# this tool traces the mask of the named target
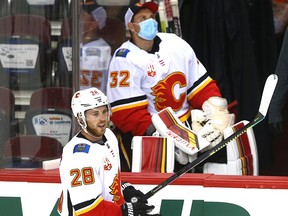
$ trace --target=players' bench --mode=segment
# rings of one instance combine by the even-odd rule
[[[174,142],[170,141],[169,137],[165,138],[161,137],[149,137],[141,136],[139,137],[134,137],[132,141],[133,154],[132,163],[132,172],[172,172],[174,167],[174,157],[172,156],[174,152]],[[253,131],[253,128],[247,130],[247,132],[243,134],[238,138],[232,141],[227,146],[227,163],[216,163],[208,162],[204,164],[203,172],[208,173],[232,175],[258,175],[258,156],[256,143]],[[224,139],[248,123],[248,121],[241,121],[224,130]],[[175,120],[169,123],[179,124],[178,118],[176,116],[170,109],[165,109],[160,112],[168,112],[171,117]],[[162,125],[164,123],[168,123],[160,118],[152,123]],[[164,146],[168,138],[170,143],[171,144]],[[190,130],[185,128],[184,135]],[[178,130],[184,127],[178,126]],[[159,115],[159,113],[155,115]]]

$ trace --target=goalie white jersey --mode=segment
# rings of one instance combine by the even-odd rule
[[[100,213],[102,211],[108,212],[98,203],[109,201],[118,204],[123,204],[124,200],[121,189],[120,166],[118,144],[116,137],[111,130],[107,128],[103,138],[103,143],[92,143],[86,139],[83,135],[79,134],[77,135],[64,147],[63,154],[60,166],[60,173],[63,190],[63,192],[60,200],[62,200],[59,206],[58,211],[63,215],[74,215],[74,211],[77,214],[85,215],[85,211],[89,211],[94,208],[101,206],[96,212]],[[113,215],[118,215],[119,209],[118,205],[115,205],[115,211]],[[101,215],[105,215],[103,212]]]
[[[110,118],[120,130],[124,132],[132,131],[132,135],[143,135],[148,126],[151,124],[151,115],[156,113],[167,107],[171,107],[182,122],[187,120],[190,116],[190,112],[191,108],[200,108],[203,102],[212,96],[220,96],[220,92],[214,81],[208,75],[205,68],[197,58],[193,50],[188,43],[174,34],[164,33],[158,33],[154,41],[153,50],[149,53],[141,49],[130,41],[123,43],[121,47],[117,50],[112,59],[109,68],[109,74],[107,88],[107,96],[111,105],[113,114]]]

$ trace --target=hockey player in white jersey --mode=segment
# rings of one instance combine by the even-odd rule
[[[111,113],[107,98],[101,91],[96,88],[91,88],[79,91],[74,94],[72,100],[71,105],[73,113],[81,127],[81,131],[74,136],[64,147],[60,167],[60,174],[63,191],[59,200],[58,212],[63,216],[73,216],[77,215],[90,216],[131,216],[148,216],[154,206],[141,202],[131,203],[131,199],[135,197],[139,199],[143,194],[141,191],[137,190],[130,184],[126,182],[121,182],[118,142],[112,131],[107,127]]]
[[[171,33],[158,33],[158,24],[155,19],[156,14],[158,10],[158,5],[154,2],[150,1],[142,4],[137,1],[132,1],[125,15],[125,23],[130,32],[131,36],[130,40],[124,42],[121,46],[114,54],[110,63],[107,87],[107,96],[110,100],[113,116],[110,118],[122,134],[123,146],[127,148],[122,148],[123,154],[127,160],[128,167],[131,160],[127,159],[131,153],[131,148],[129,144],[129,136],[136,136],[151,135],[155,132],[155,128],[152,123],[151,116],[167,107],[171,107],[181,121],[191,128],[191,109],[201,109],[204,102],[213,97],[209,104],[216,109],[221,108],[227,110],[227,101],[221,97],[220,91],[216,83],[208,74],[205,68],[197,58],[193,50],[188,43],[176,35]],[[210,127],[213,131],[207,131],[207,137],[212,138],[209,140],[219,140],[220,132],[214,127]],[[231,116],[224,116],[225,119]],[[180,163],[185,165],[185,161]]]
[[[101,30],[105,27],[106,23],[107,15],[106,10],[102,7],[98,6],[95,0],[84,0],[86,1],[81,1],[83,10],[81,10],[80,17],[80,22],[82,27],[82,31],[80,47],[80,82],[79,84],[80,90],[85,89],[91,87],[95,87],[102,91],[105,95],[106,90],[108,67],[109,63],[111,59],[111,48],[109,44],[101,36]]]

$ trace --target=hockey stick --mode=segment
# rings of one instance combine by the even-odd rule
[[[265,118],[274,92],[278,79],[277,75],[271,74],[267,79],[265,83],[258,112],[254,119],[243,127],[234,133],[206,152],[200,156],[195,160],[193,162],[189,163],[183,167],[167,179],[141,197],[139,201],[145,201],[151,197],[156,193],[175,180],[208,158],[226,146],[230,142],[237,138],[247,131],[248,129],[253,127],[259,123]]]
[[[175,1],[172,7],[170,0],[164,0],[165,12],[166,12],[167,20],[168,24],[166,32],[172,32],[179,36],[180,37],[182,37],[181,27],[180,24],[179,17],[178,0],[177,0],[175,5]],[[174,13],[173,11],[174,8]]]
[[[168,26],[166,28],[166,32],[173,32],[175,31],[174,26],[173,19],[173,15],[172,8],[170,4],[170,0],[164,0],[165,10],[167,18]]]

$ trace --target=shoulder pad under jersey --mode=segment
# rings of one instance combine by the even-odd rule
[[[124,57],[125,58],[130,51],[129,49],[123,48],[121,49],[119,49],[116,53],[116,57]]]
[[[74,146],[73,153],[88,153],[90,148],[90,145],[86,144],[78,144]]]

